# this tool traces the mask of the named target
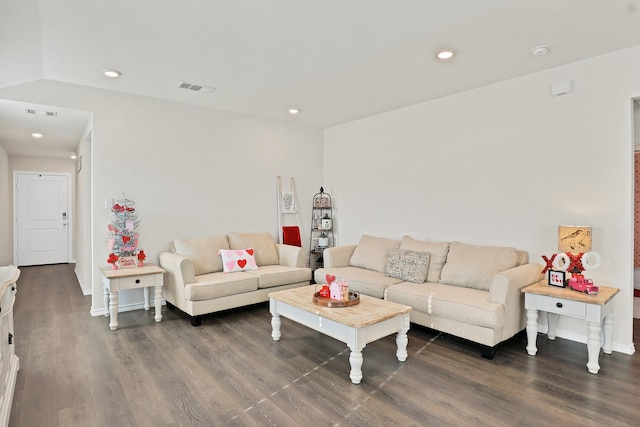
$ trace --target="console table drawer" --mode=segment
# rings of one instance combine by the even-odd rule
[[[552,297],[537,295],[536,298],[536,308],[543,311],[576,317],[585,318],[586,316],[586,304],[578,301],[574,301]]]
[[[140,276],[124,277],[117,279],[119,282],[119,289],[125,289],[155,286],[155,275],[142,275]]]

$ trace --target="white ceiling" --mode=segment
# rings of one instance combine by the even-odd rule
[[[308,125],[323,128],[628,47],[640,44],[640,0],[179,0],[109,0],[56,0],[0,0],[0,64],[12,64],[0,73],[0,88],[43,78]],[[20,154],[24,144],[13,124],[22,122],[0,103],[0,142],[10,154]],[[208,95],[177,89],[181,80],[213,87],[218,90]],[[449,62],[438,62],[433,55],[440,47],[452,47],[458,54]],[[123,73],[117,81],[105,78],[101,70],[112,67]],[[530,49],[541,44],[551,48],[546,56],[533,56]],[[292,118],[286,111],[291,107],[301,108],[302,114]]]

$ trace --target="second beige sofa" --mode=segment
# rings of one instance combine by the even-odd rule
[[[191,316],[191,325],[196,326],[201,325],[201,319],[203,315],[227,309],[268,301],[268,294],[273,291],[309,285],[311,280],[311,270],[305,267],[306,258],[302,248],[274,243],[271,233],[232,233],[225,235],[184,239],[176,239],[170,243],[170,250],[159,255],[159,263],[166,271],[163,290],[163,295],[167,303],[176,307]],[[251,248],[259,269],[225,273],[219,250],[245,250]]]

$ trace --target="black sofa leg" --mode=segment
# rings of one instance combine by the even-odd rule
[[[201,324],[201,317],[199,316],[191,316],[191,325],[195,327],[200,326]]]
[[[482,356],[484,359],[491,360],[494,358],[495,352],[495,347],[491,347],[483,345],[482,348]]]

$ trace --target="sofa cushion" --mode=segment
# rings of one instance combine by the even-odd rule
[[[490,290],[490,285],[493,278],[496,274],[516,266],[518,261],[518,254],[515,248],[507,247],[481,246],[466,244],[458,242],[451,242],[446,264],[444,266],[441,275],[440,283],[486,290]]]
[[[229,249],[229,244],[226,236],[215,236],[199,238],[175,239],[173,243],[176,254],[183,256],[191,261],[193,265],[195,275],[200,275],[215,272],[221,272],[223,269],[222,260],[219,254],[219,249]]]
[[[326,274],[335,275],[337,279],[344,279],[348,281],[350,291],[359,292],[363,294],[378,298],[383,298],[385,289],[392,285],[403,282],[403,280],[386,276],[382,273],[357,267],[340,267],[338,268],[323,268],[315,270],[314,275],[316,283],[326,283]]]
[[[224,273],[228,273],[242,271],[257,270],[258,268],[254,256],[254,250],[251,248],[243,250],[225,250],[221,249],[219,252],[222,259]]]
[[[358,267],[383,273],[387,262],[388,251],[394,248],[398,248],[400,244],[399,240],[363,235],[360,240],[353,254],[350,259],[349,266]]]
[[[258,288],[268,288],[283,285],[304,282],[309,283],[311,278],[311,270],[308,268],[301,268],[276,265],[262,266],[259,270],[247,272],[250,274],[258,278]]]
[[[504,321],[504,308],[501,304],[490,302],[488,291],[436,283],[428,283],[419,284],[404,282],[387,288],[385,298],[390,301],[412,306],[415,311],[426,313],[434,317],[449,319],[465,323],[494,329],[503,327]]]
[[[403,249],[430,253],[429,265],[426,282],[432,282],[436,283],[440,280],[442,268],[446,262],[450,244],[449,242],[435,242],[416,240],[408,236],[403,236],[400,244],[400,248]]]
[[[387,276],[397,278],[406,281],[417,283],[423,283],[426,279],[428,270],[430,255],[428,252],[420,252],[394,248],[389,251],[384,273]]]
[[[185,285],[185,300],[198,301],[209,300],[242,293],[254,291],[258,289],[258,278],[246,272],[237,272],[227,274],[219,272],[201,275],[196,277],[196,283]]]
[[[230,249],[240,249],[253,248],[256,262],[258,266],[279,264],[278,253],[273,238],[270,233],[266,232],[260,233],[231,233],[226,237],[228,237]]]

